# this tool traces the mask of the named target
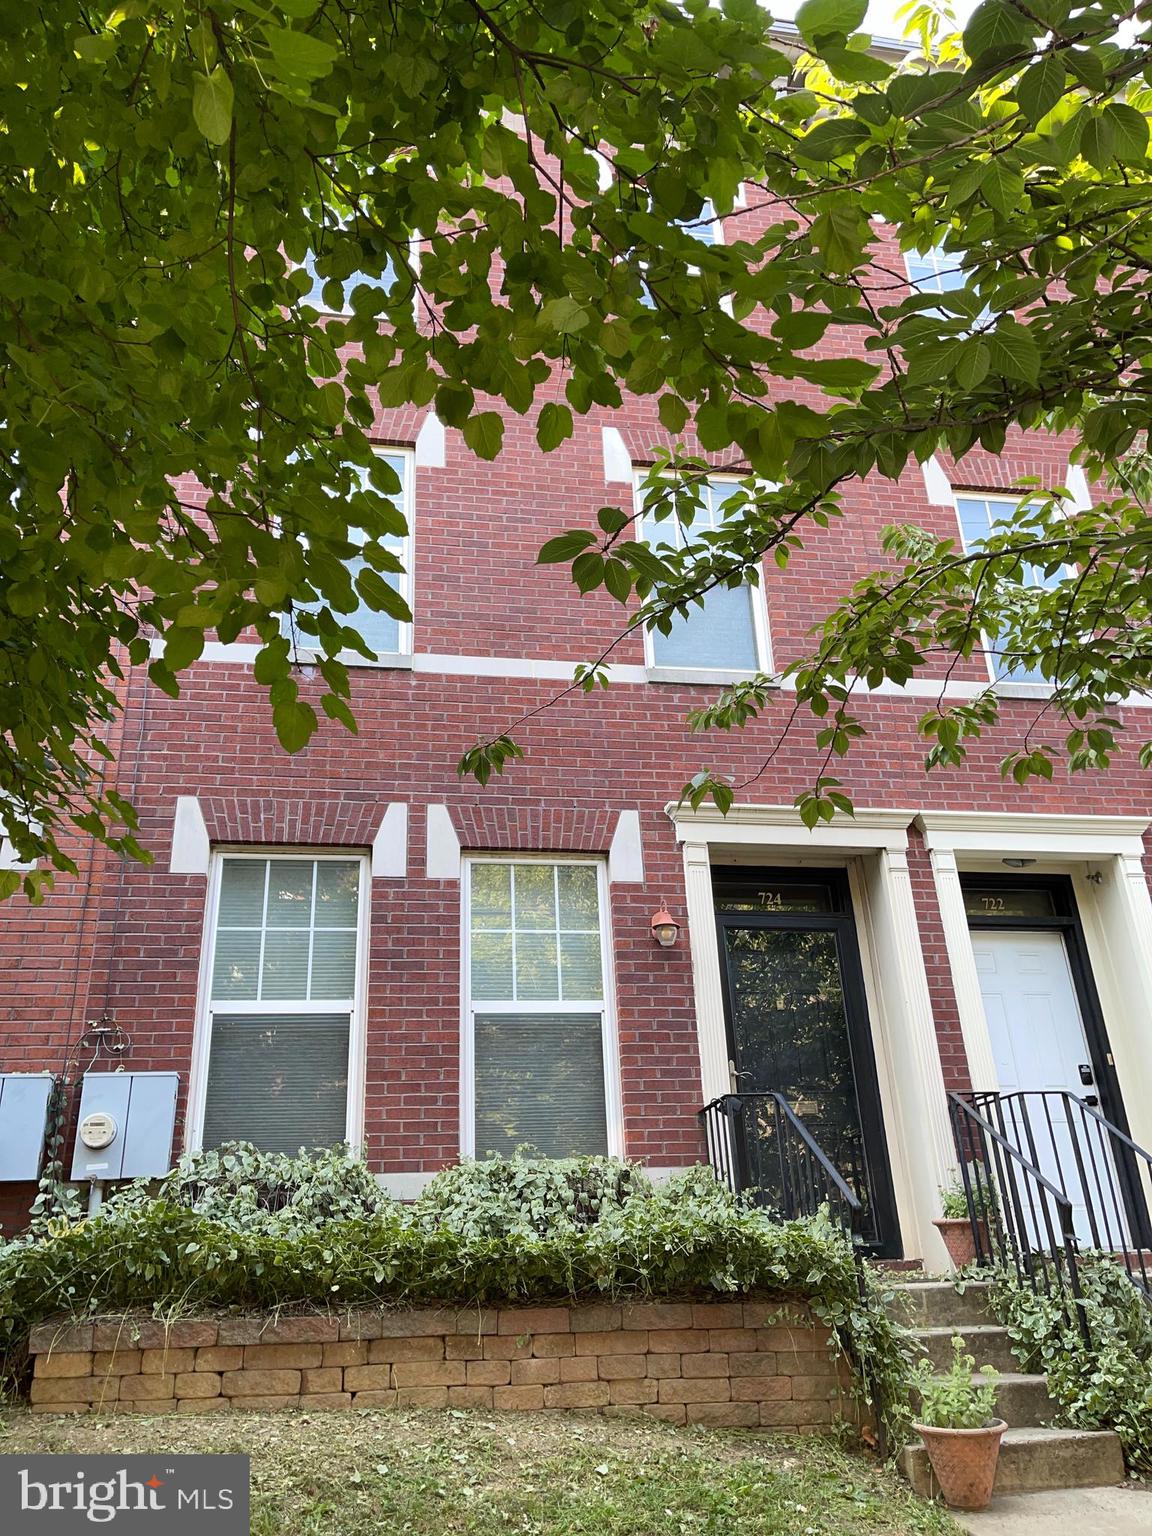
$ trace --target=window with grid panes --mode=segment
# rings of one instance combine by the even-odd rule
[[[668,635],[652,629],[649,638],[653,665],[661,667],[754,672],[761,666],[753,605],[757,600],[756,590],[748,583],[735,588],[720,586],[705,593],[702,606],[691,604],[686,617],[676,616]],[[740,488],[736,482],[713,480],[702,486],[700,504],[694,507],[690,522],[675,512],[660,522],[649,512],[644,517],[645,540],[651,545],[681,548],[720,528],[731,512],[730,500]]]
[[[474,1058],[475,1152],[478,1157],[511,1153],[520,1145],[530,1145],[540,1156],[559,1157],[606,1153],[608,1144],[605,1080],[605,983],[599,878],[595,863],[475,860],[469,864],[468,985]]]
[[[1009,521],[1018,503],[1013,500],[1000,497],[973,495],[957,495],[956,503],[964,550],[970,551]],[[1048,681],[1038,666],[1030,667],[1005,648],[997,635],[985,635],[986,651],[995,681],[1044,684]],[[1063,579],[1066,573],[1063,569],[1047,576],[1043,567],[1023,563],[1021,587],[1055,588]]]
[[[358,859],[224,856],[221,860],[209,981],[207,1078],[201,1144],[208,1149],[235,1140],[251,1142],[262,1150],[288,1153],[340,1144],[347,1138],[350,1041],[358,991],[357,973],[362,861]]]

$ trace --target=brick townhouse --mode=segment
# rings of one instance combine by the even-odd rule
[[[644,1161],[656,1177],[709,1155],[699,1111],[721,1096],[781,1092],[865,1203],[864,1236],[875,1253],[939,1265],[939,1191],[955,1165],[947,1090],[1069,1090],[1145,1144],[1152,1142],[1152,903],[1143,863],[1152,796],[1136,763],[1021,789],[1001,779],[997,759],[1042,707],[1045,689],[989,654],[859,701],[871,731],[842,772],[857,814],[808,833],[791,807],[819,760],[807,725],[760,771],[790,702],[786,686],[761,723],[701,740],[685,719],[728,681],[791,661],[836,593],[877,563],[883,526],[913,520],[944,536],[974,538],[1016,500],[1021,476],[1087,489],[1068,463],[1068,440],[1014,435],[1001,458],[979,452],[849,488],[841,525],[813,531],[785,573],[769,565],[758,588],[718,592],[668,636],[630,637],[612,652],[612,689],[548,702],[619,633],[622,609],[603,592],[581,599],[564,569],[534,565],[544,539],[632,500],[637,477],[668,440],[648,399],[628,399],[622,409],[578,419],[574,437],[546,456],[535,447],[534,416],[508,415],[504,453],[483,464],[427,411],[383,412],[373,435],[402,478],[411,627],[368,614],[364,631],[380,659],[355,666],[356,738],[330,724],[296,757],[279,750],[248,642],[210,643],[173,700],[132,675],[119,728],[116,785],[137,804],[154,865],[121,863],[90,844],[42,908],[9,901],[0,918],[0,1072],[131,1071],[179,1074],[174,1153],[240,1137],[280,1151],[348,1141],[395,1194],[410,1198],[445,1163],[529,1144],[546,1154],[613,1153]],[[930,698],[986,687],[990,669],[1005,697],[1003,727],[976,746],[964,771],[925,775],[914,723]],[[455,773],[463,749],[527,716],[516,732],[527,759],[483,790]],[[750,783],[728,816],[676,807],[680,786],[702,763]],[[771,1141],[755,1111],[742,1120],[741,1178]],[[34,1190],[29,1182],[0,1185],[9,1228],[20,1225]],[[735,463],[711,483],[709,516],[720,518]],[[909,276],[927,286],[945,280],[929,256]],[[732,214],[753,235],[759,214],[747,205]]]

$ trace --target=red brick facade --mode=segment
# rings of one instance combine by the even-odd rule
[[[533,418],[508,417],[505,450],[495,465],[483,464],[448,430],[443,468],[416,463],[414,544],[415,670],[363,668],[354,679],[358,737],[325,721],[310,748],[290,758],[276,745],[266,698],[243,660],[202,661],[185,673],[181,697],[172,701],[135,675],[129,687],[115,782],[137,805],[154,865],[123,864],[85,845],[78,879],[61,878],[44,907],[7,903],[0,932],[0,1070],[81,1070],[88,1060],[77,1044],[86,1022],[108,1011],[132,1038],[128,1067],[177,1069],[186,1086],[195,1024],[207,881],[167,869],[177,796],[197,797],[213,845],[368,850],[388,804],[409,806],[407,877],[372,881],[365,1110],[367,1159],[382,1173],[428,1173],[459,1156],[461,885],[425,874],[425,807],[447,805],[462,849],[607,853],[621,811],[639,812],[645,881],[611,884],[611,922],[626,1154],[678,1167],[702,1157],[700,1064],[689,945],[658,949],[648,929],[653,912],[664,904],[685,924],[684,865],[665,806],[702,764],[745,780],[756,774],[790,704],[786,693],[748,730],[699,739],[685,729],[686,714],[715,695],[712,686],[627,681],[588,696],[574,693],[515,728],[527,759],[484,790],[455,774],[462,750],[544,705],[564,686],[562,678],[486,675],[466,658],[573,664],[596,656],[619,632],[623,610],[603,592],[581,599],[563,569],[534,565],[542,541],[565,528],[593,524],[597,508],[631,498],[627,484],[606,482],[601,427],[617,428],[638,464],[666,438],[647,399],[578,423],[574,438],[546,457],[535,448]],[[1005,725],[973,750],[966,770],[925,776],[914,725],[927,700],[887,695],[860,700],[872,732],[839,771],[858,807],[924,809],[1150,815],[1148,780],[1134,765],[1020,789],[1000,778],[998,758],[1040,706],[1023,700],[1005,704]],[[810,627],[839,590],[878,562],[880,529],[902,519],[955,536],[955,512],[931,502],[915,465],[899,480],[848,488],[844,520],[811,533],[786,573],[769,567],[763,582],[775,665],[801,654]],[[967,1071],[929,859],[914,831],[909,852],[926,971],[946,1081],[964,1087]],[[1067,476],[1067,442],[1014,438],[1002,460],[975,453],[951,472],[954,484],[994,491],[1029,473],[1060,485]],[[809,725],[802,725],[742,800],[782,806],[810,784],[818,759]],[[380,420],[380,442],[412,446],[422,418],[408,411]],[[645,660],[638,635],[617,647],[612,661],[637,670]],[[28,1189],[2,1186],[10,1218],[27,1205]],[[953,677],[981,678],[977,661]]]

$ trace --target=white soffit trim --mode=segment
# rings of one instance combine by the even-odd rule
[[[408,804],[403,802],[395,802],[388,805],[372,843],[371,860],[371,874],[373,879],[386,878],[404,879],[407,874],[408,834]]]
[[[714,807],[691,810],[671,802],[664,808],[675,827],[677,842],[730,846],[751,846],[813,853],[884,849],[899,853],[906,850],[908,829],[917,814],[911,810],[857,809],[853,816],[843,816],[810,830],[803,825],[796,806],[748,805],[735,806],[725,815]]]
[[[631,486],[633,481],[634,471],[632,460],[620,431],[614,427],[604,426],[602,430],[602,444],[604,467],[604,478],[606,482],[624,482]]]
[[[954,508],[953,487],[936,456],[932,456],[921,465],[927,499],[931,505]]]
[[[197,798],[193,796],[177,796],[169,866],[170,872],[178,874],[208,875],[211,849],[205,821]]]
[[[445,468],[445,428],[435,413],[430,410],[421,426],[415,440],[414,458],[416,466],[424,468]]]
[[[1137,817],[956,811],[919,813],[916,821],[930,850],[1000,856],[1019,853],[1054,858],[1097,858],[1117,855],[1140,856],[1143,852],[1143,837],[1150,825],[1148,817]]]
[[[622,810],[619,814],[609,849],[608,860],[608,878],[610,883],[644,883],[643,853],[638,811],[632,810]]]
[[[1066,479],[1066,487],[1070,493],[1072,508],[1076,511],[1089,511],[1093,505],[1093,496],[1084,470],[1081,465],[1069,464]]]
[[[459,839],[446,804],[431,804],[427,806],[426,843],[426,874],[428,879],[459,880],[461,871],[461,849]]]

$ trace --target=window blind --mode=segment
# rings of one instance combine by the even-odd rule
[[[475,1022],[476,1156],[509,1155],[521,1144],[531,1145],[540,1156],[557,1157],[602,1154],[608,1152],[601,1015],[597,1014],[477,1014]]]
[[[224,1013],[214,1016],[203,1130],[203,1147],[212,1149],[231,1139],[251,1142],[263,1151],[295,1154],[300,1148],[329,1147],[345,1142],[348,1078],[349,1014],[298,1015],[284,1014],[237,1015]]]

